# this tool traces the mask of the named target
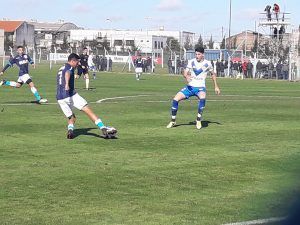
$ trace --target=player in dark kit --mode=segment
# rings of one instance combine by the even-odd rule
[[[86,53],[88,53],[88,49],[84,47],[83,52],[80,56],[80,62],[77,69],[78,71],[78,76],[75,78],[79,78],[83,73],[86,84],[86,90],[89,90],[89,76],[88,65],[88,61],[89,55]]]
[[[18,46],[17,51],[18,55],[10,59],[8,63],[3,69],[0,73],[1,76],[8,68],[13,66],[13,64],[16,64],[19,68],[19,77],[17,81],[18,82],[12,81],[8,81],[4,80],[0,81],[0,86],[4,85],[5,86],[9,86],[17,88],[20,88],[24,83],[28,84],[38,103],[44,103],[48,102],[47,99],[43,99],[39,94],[32,81],[32,79],[29,75],[29,63],[33,65],[35,69],[35,65],[30,56],[24,53],[23,48],[22,46]]]
[[[76,119],[75,115],[72,110],[73,106],[79,110],[83,111],[99,128],[102,131],[104,138],[114,138],[117,132],[116,128],[105,126],[99,117],[97,117],[88,105],[85,99],[83,98],[76,92],[74,82],[75,77],[74,76],[74,70],[78,65],[80,58],[77,54],[71,53],[68,58],[68,62],[64,66],[59,69],[57,76],[57,94],[56,96],[58,103],[66,117],[68,118],[68,126],[67,139],[74,139],[74,134],[73,132]]]

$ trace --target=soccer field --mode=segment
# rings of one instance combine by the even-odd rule
[[[40,106],[30,102],[35,99],[27,86],[17,89],[0,86],[0,213],[0,224],[37,225],[45,224],[78,225],[86,224],[113,225],[121,224],[128,225],[183,225],[187,224],[218,225],[227,223],[285,216],[287,212],[287,206],[299,189],[300,149],[299,133],[300,83],[265,80],[244,80],[218,79],[223,95],[217,97],[213,92],[211,79],[207,80],[208,94],[202,130],[196,130],[194,123],[197,111],[197,102],[195,98],[180,103],[177,119],[178,127],[166,129],[170,116],[171,99],[184,85],[183,78],[178,76],[160,75],[143,75],[141,81],[136,81],[134,74],[106,73],[97,73],[97,80],[91,80],[92,91],[85,91],[83,79],[75,81],[79,94],[89,101],[92,108],[105,123],[118,129],[118,139],[108,140],[99,137],[100,133],[94,124],[82,113],[75,111],[77,118],[75,134],[76,138],[72,140],[66,140],[66,120],[55,101],[56,87],[56,69],[50,70],[45,66],[41,66],[35,70],[31,70],[33,80],[42,96],[48,99],[50,104]],[[5,78],[16,80],[17,69],[6,71]]]

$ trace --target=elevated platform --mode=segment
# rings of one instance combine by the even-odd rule
[[[281,20],[277,21],[276,19],[274,20],[268,21],[267,19],[263,19],[259,21],[259,26],[282,26],[282,25],[284,26],[291,25],[290,22],[285,20],[286,21],[279,21]]]

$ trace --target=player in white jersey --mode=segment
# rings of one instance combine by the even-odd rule
[[[189,60],[186,68],[183,75],[186,80],[188,84],[181,91],[177,93],[173,99],[171,111],[171,122],[167,126],[167,128],[173,128],[176,124],[176,117],[178,109],[178,105],[179,101],[187,99],[192,96],[196,96],[199,100],[198,107],[198,113],[196,121],[196,128],[201,130],[202,124],[201,124],[203,109],[204,111],[206,100],[206,86],[205,81],[208,73],[210,73],[214,84],[215,93],[219,95],[220,94],[220,90],[217,83],[216,79],[216,75],[213,70],[213,68],[210,61],[204,59],[204,48],[200,47],[195,49],[195,58]]]

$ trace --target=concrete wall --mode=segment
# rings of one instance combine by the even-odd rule
[[[27,46],[32,48],[34,45],[34,26],[29,24],[26,22],[25,22],[16,30],[15,35],[15,46],[22,45],[22,46],[24,45],[24,41]]]

